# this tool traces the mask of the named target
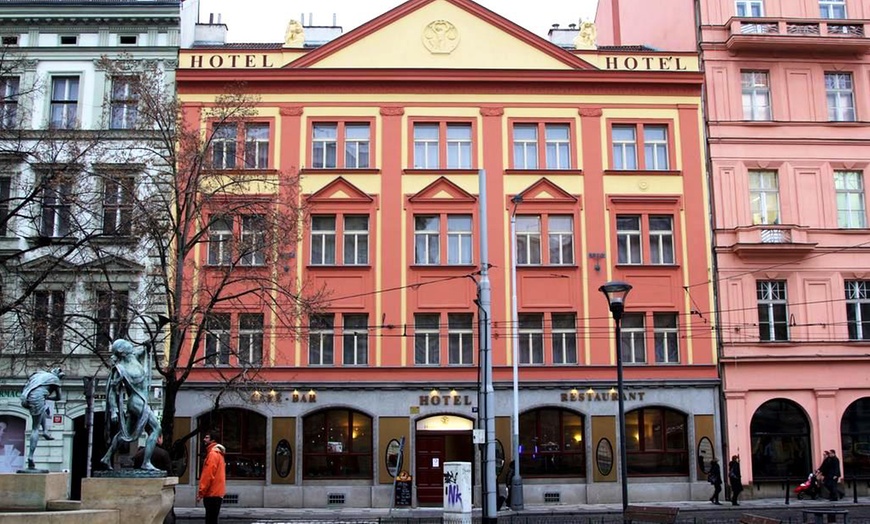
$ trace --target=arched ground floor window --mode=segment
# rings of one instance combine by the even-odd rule
[[[757,480],[773,480],[805,478],[812,470],[810,440],[810,428],[807,416],[795,402],[785,399],[773,399],[762,404],[753,414],[750,425],[750,434],[752,450],[752,466],[753,478]]]
[[[864,397],[853,402],[844,413],[841,423],[842,454],[843,462],[843,473],[846,478],[861,477],[870,477],[870,397]]]
[[[266,417],[252,411],[233,408],[227,408],[211,412],[199,417],[197,425],[203,431],[214,429],[219,432],[218,442],[225,447],[226,473],[228,479],[265,479],[266,465]],[[200,441],[200,457],[197,477],[201,470],[205,449]]]
[[[568,410],[556,408],[541,408],[521,414],[519,420],[520,472],[523,477],[545,477],[562,476],[585,477],[586,469],[584,433],[584,416]]]
[[[688,452],[687,417],[684,413],[663,407],[646,407],[626,413],[626,439],[627,467],[629,476],[652,476],[689,475]]]
[[[308,415],[303,419],[303,454],[302,458],[303,478],[308,479],[343,478],[372,478],[373,472],[372,418],[360,412],[347,409],[328,409]]]

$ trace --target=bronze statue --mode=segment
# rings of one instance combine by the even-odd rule
[[[108,378],[106,397],[106,409],[113,427],[118,425],[118,430],[111,439],[110,447],[101,460],[108,469],[112,469],[112,459],[118,445],[121,441],[129,443],[137,440],[146,428],[148,432],[141,469],[157,471],[156,467],[152,465],[151,460],[158,438],[161,433],[159,422],[148,404],[148,388],[150,381],[150,371],[141,360],[145,351],[143,347],[136,348],[128,340],[120,339],[114,341],[111,347],[113,366]]]
[[[53,438],[47,431],[46,423],[49,416],[49,410],[46,400],[61,400],[61,382],[64,374],[61,368],[55,368],[50,371],[40,370],[31,375],[22,392],[20,398],[21,405],[29,410],[32,418],[32,427],[29,444],[29,450],[27,460],[28,469],[35,469],[33,458],[40,435],[47,440],[53,440]]]

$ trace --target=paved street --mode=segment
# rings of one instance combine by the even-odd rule
[[[784,522],[803,523],[803,509],[835,507],[849,511],[847,524],[870,523],[870,497],[860,497],[857,504],[850,498],[833,503],[825,500],[809,501],[791,500],[788,506],[783,499],[745,500],[736,507],[727,502],[720,506],[714,506],[708,502],[698,502],[644,503],[639,505],[660,506],[675,506],[681,509],[678,522],[722,524],[737,522],[743,513],[749,513],[778,518]],[[298,524],[305,522],[326,522],[355,524],[389,522],[400,522],[409,524],[438,523],[442,514],[440,508],[398,509],[394,510],[359,508],[332,509],[246,508],[223,507],[221,514],[221,523],[272,523],[291,522]],[[590,505],[551,505],[529,506],[522,512],[503,511],[499,513],[499,524],[566,523],[603,524],[620,522],[621,504],[594,504]],[[177,509],[178,522],[195,524],[203,521],[204,511],[202,507]],[[474,511],[475,521],[479,523],[480,511]]]

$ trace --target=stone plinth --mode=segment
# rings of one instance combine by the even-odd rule
[[[118,511],[114,510],[82,510],[78,511],[53,511],[17,513],[13,512],[7,513],[0,511],[0,524],[119,524]]]
[[[45,511],[48,500],[67,499],[67,473],[33,473],[17,474],[0,474],[0,511]]]
[[[125,523],[160,524],[174,503],[174,489],[178,482],[178,477],[162,477],[158,478],[82,478],[82,509],[117,509],[120,513],[119,521]]]

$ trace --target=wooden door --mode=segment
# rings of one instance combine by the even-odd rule
[[[445,439],[443,435],[428,435],[417,433],[416,442],[416,473],[417,501],[419,505],[443,505],[443,465],[445,457]]]

